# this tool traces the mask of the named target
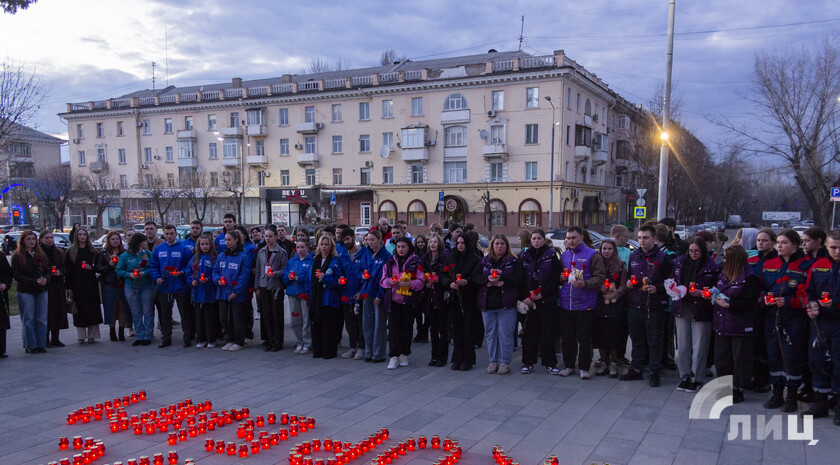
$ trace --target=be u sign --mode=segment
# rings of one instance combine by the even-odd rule
[[[634,218],[637,219],[641,219],[646,218],[646,207],[634,207]]]

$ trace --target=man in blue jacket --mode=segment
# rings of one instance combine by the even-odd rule
[[[217,250],[220,254],[224,251],[226,247],[225,242],[225,235],[230,232],[236,229],[237,224],[235,215],[232,213],[226,213],[223,218],[223,225],[224,225],[222,233],[217,236],[215,241]],[[247,239],[247,233],[245,237]]]
[[[171,346],[173,302],[177,304],[181,318],[184,342],[184,347],[191,347],[195,334],[195,315],[189,300],[189,288],[186,283],[185,274],[189,267],[192,254],[187,246],[176,240],[177,236],[175,226],[168,224],[163,227],[164,242],[156,247],[152,253],[150,268],[150,273],[156,284],[156,299],[158,307],[162,336],[160,348]]]
[[[190,229],[189,233],[182,243],[189,248],[194,256],[196,246],[201,235],[203,231],[203,225],[201,221],[197,220],[193,220],[190,224]]]

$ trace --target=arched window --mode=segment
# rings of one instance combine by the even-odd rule
[[[519,213],[520,219],[520,227],[531,227],[539,225],[539,219],[541,211],[539,204],[534,200],[528,199],[521,204]]]
[[[455,93],[448,96],[444,103],[444,111],[459,110],[467,108],[467,103],[465,98],[459,93]]]
[[[489,205],[490,215],[490,224],[493,226],[504,227],[506,222],[506,209],[504,205],[501,201],[497,200],[492,200]]]
[[[408,222],[409,226],[426,226],[426,209],[424,204],[420,200],[415,200],[409,205],[408,210]]]
[[[467,145],[467,130],[466,126],[450,126],[445,128],[444,133],[444,147],[463,147]]]
[[[382,218],[382,217],[386,218],[391,225],[395,224],[396,220],[396,208],[395,204],[391,201],[385,201],[380,204],[379,213],[379,217]]]
[[[592,115],[592,111],[590,99],[589,101],[588,97],[585,101],[584,108],[584,114],[587,115]]]

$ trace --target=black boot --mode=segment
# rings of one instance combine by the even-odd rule
[[[787,392],[784,403],[782,407],[782,412],[788,413],[795,412],[798,408],[798,393],[796,388],[788,387]]]
[[[120,327],[118,333],[118,340],[124,342],[125,340],[125,329],[124,327]]]
[[[114,327],[112,327],[114,326],[110,327],[110,340],[115,342],[118,341],[116,331]]]
[[[840,402],[837,402],[834,409],[834,417],[833,421],[834,425],[839,426],[840,426]],[[835,393],[835,398],[837,395],[837,393]]]
[[[827,417],[829,412],[827,405],[827,394],[818,392],[814,394],[815,400],[814,402],[808,410],[802,412],[803,416],[807,415],[811,415],[815,418]]]
[[[774,385],[772,397],[763,405],[765,409],[775,409],[781,407],[784,403],[783,395],[784,389],[784,385]]]

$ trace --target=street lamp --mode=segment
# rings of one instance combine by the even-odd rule
[[[545,96],[546,101],[551,105],[552,111],[551,138],[551,149],[550,172],[550,193],[549,220],[548,230],[550,231],[553,224],[554,196],[554,192],[553,188],[554,184],[554,160],[555,138],[555,107],[552,102],[550,96]]]

